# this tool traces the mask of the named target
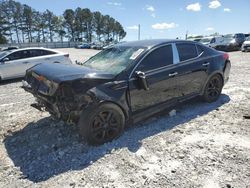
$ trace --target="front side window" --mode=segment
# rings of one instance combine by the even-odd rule
[[[184,61],[194,58],[198,56],[197,51],[195,44],[176,44],[179,55],[179,57],[180,61]]]
[[[11,54],[6,57],[7,59],[8,57],[9,61],[17,60],[20,59],[29,58],[29,51],[25,50],[21,51],[15,52]]]
[[[104,71],[113,74],[117,74],[121,72],[127,68],[135,59],[143,53],[145,49],[140,47],[125,47],[115,46],[111,48],[109,48],[99,53],[85,62],[84,66],[98,70]]]
[[[4,57],[9,53],[7,52],[0,52],[0,59]]]
[[[172,46],[170,45],[166,45],[168,46],[161,47],[153,51],[143,59],[143,60],[138,67],[138,70],[143,72],[152,70],[158,68],[173,64],[173,57]]]

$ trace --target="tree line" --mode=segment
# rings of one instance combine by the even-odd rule
[[[62,15],[58,16],[49,10],[42,12],[37,11],[31,7],[25,4],[22,4],[13,0],[0,0],[0,43],[5,43],[9,42],[13,43],[38,42],[45,42],[62,41],[67,38],[70,41],[84,41],[88,42],[97,41],[104,42],[119,41],[126,36],[123,26],[116,20],[109,15],[104,15],[99,12],[92,12],[87,8],[81,8],[79,7],[74,10],[70,9],[66,9]]]

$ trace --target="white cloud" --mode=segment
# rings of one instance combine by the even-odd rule
[[[115,2],[109,2],[106,4],[116,6],[121,6],[122,4],[123,3]]]
[[[191,4],[186,7],[187,10],[192,11],[200,11],[201,10],[201,6],[200,3],[196,2],[198,3]]]
[[[210,2],[209,3],[209,8],[214,9],[219,8],[221,6],[221,2],[220,4],[219,0],[214,0]]]
[[[229,8],[224,8],[224,12],[231,12],[231,9]]]
[[[150,15],[154,18],[157,16],[155,15],[157,14],[153,13]]]
[[[140,28],[136,25],[132,26],[128,26],[127,29],[132,30],[138,30]]]
[[[170,29],[178,27],[178,24],[171,22],[173,23],[157,23],[153,25],[152,26],[153,29],[159,30],[163,30]]]
[[[146,9],[151,12],[154,12],[155,10],[155,8],[151,5],[146,5]]]
[[[214,31],[214,28],[213,27],[210,27],[206,28],[206,31]]]

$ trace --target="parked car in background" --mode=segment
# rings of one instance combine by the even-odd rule
[[[196,38],[192,41],[199,42],[200,42],[202,38]]]
[[[224,39],[222,36],[216,36],[214,37],[206,37],[202,38],[199,42],[210,47],[215,48],[217,47],[215,46],[222,44]]]
[[[243,43],[245,40],[245,34],[241,33],[238,33],[234,34],[233,38],[234,38],[239,47],[241,47]]]
[[[10,46],[5,48],[4,48],[0,50],[1,51],[6,51],[18,49],[20,48],[16,46]]]
[[[26,70],[35,65],[42,63],[57,63],[68,64],[72,64],[71,60],[69,58],[69,54],[50,49],[42,48],[22,48],[24,49],[19,49],[0,52],[0,80],[4,80],[22,77],[24,77]]]
[[[249,38],[248,36],[243,44],[242,43],[241,51],[244,52],[250,51],[250,35]]]
[[[129,42],[118,44],[104,50],[88,60],[82,66],[74,65],[70,65],[40,64],[28,70],[23,84],[23,88],[34,95],[37,99],[37,103],[32,105],[38,109],[45,109],[50,112],[53,116],[68,123],[78,124],[81,135],[91,144],[96,145],[111,141],[121,135],[125,127],[134,122],[139,121],[178,103],[197,96],[202,96],[205,101],[210,102],[216,101],[220,96],[223,86],[229,80],[230,63],[228,54],[213,49],[196,42],[180,40],[148,40],[144,41]]]
[[[82,49],[90,49],[91,47],[92,46],[88,43],[84,43],[79,45],[75,48]]]
[[[225,36],[223,42],[215,47],[216,50],[224,51],[226,52],[238,50],[240,49],[239,46],[240,45],[236,42],[235,38],[228,36],[226,38]]]
[[[91,48],[94,49],[98,50],[102,50],[104,46],[102,43],[96,43],[92,45]]]

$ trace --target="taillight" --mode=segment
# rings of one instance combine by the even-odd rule
[[[224,60],[228,60],[229,58],[229,54],[228,53],[224,53],[223,56]]]
[[[64,56],[67,57],[69,57],[69,54],[65,54]]]

